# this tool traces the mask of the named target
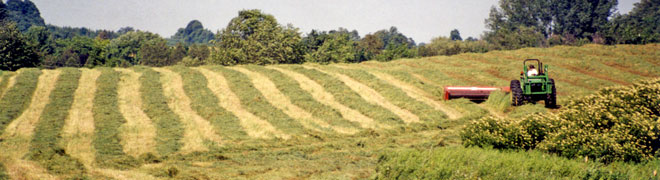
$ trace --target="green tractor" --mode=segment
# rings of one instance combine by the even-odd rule
[[[523,63],[523,71],[521,74],[520,80],[512,80],[510,83],[510,88],[512,95],[512,104],[515,106],[519,106],[527,102],[533,103],[539,100],[545,100],[545,107],[552,108],[556,107],[556,88],[554,80],[550,78],[547,71],[548,67],[547,65],[543,66],[543,63],[537,59],[526,59]],[[531,72],[536,70],[531,68],[535,66],[538,67],[537,73]]]

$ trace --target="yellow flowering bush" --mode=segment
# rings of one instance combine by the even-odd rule
[[[660,79],[654,79],[625,87],[621,86],[602,89],[595,94],[568,102],[563,110],[556,114],[533,114],[520,119],[503,119],[492,117],[486,117],[471,123],[462,131],[461,135],[464,146],[491,146],[498,149],[538,149],[570,158],[586,156],[605,162],[621,160],[628,161],[643,161],[659,157],[660,141]]]

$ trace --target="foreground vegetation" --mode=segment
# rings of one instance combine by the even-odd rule
[[[0,155],[0,173],[15,179],[80,178],[99,179],[248,179],[299,178],[306,179],[429,178],[516,178],[527,177],[550,178],[617,178],[644,179],[653,178],[653,170],[660,170],[656,159],[645,154],[638,161],[600,160],[601,155],[579,154],[565,157],[562,153],[548,154],[542,149],[499,150],[497,145],[491,148],[461,147],[471,139],[462,138],[461,133],[469,123],[490,116],[494,119],[519,119],[535,113],[544,113],[543,117],[560,116],[577,105],[573,103],[575,99],[590,99],[597,92],[595,87],[622,86],[660,77],[660,44],[611,46],[590,45],[581,47],[563,46],[545,49],[527,49],[413,59],[403,59],[390,62],[371,61],[358,64],[242,66],[231,67],[207,66],[192,68],[180,66],[157,68],[146,67],[42,70],[28,69],[2,74],[1,84],[6,83],[0,103],[5,109],[0,109],[4,130],[0,136],[0,148],[9,150]],[[497,91],[488,101],[476,103],[463,99],[442,101],[442,87],[449,85],[507,86],[510,79],[517,78],[521,68],[521,59],[539,56],[550,68],[550,74],[558,83],[560,109],[545,109],[541,103],[512,107],[508,95]],[[70,115],[91,121],[92,126],[66,123]],[[80,96],[75,89],[96,86],[93,95]],[[633,93],[621,87],[605,89],[620,94]],[[590,102],[618,102],[615,96]],[[92,103],[88,106],[74,105],[81,99]],[[98,79],[85,78],[87,73],[98,73]],[[75,139],[86,142],[76,146],[68,145]],[[66,129],[76,129],[89,135],[71,133]],[[639,101],[653,107],[655,101]],[[591,71],[583,71],[572,67],[584,67]],[[634,105],[637,101],[631,101],[621,106]],[[641,86],[633,90],[644,90]]]
[[[537,151],[502,151],[491,149],[455,147],[438,148],[423,150],[403,150],[387,153],[379,157],[379,164],[376,170],[375,179],[655,179],[658,177],[653,173],[658,171],[660,161],[656,160],[637,164],[620,162],[605,164],[588,160],[563,158]]]

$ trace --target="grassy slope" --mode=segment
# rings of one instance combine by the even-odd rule
[[[155,124],[157,136],[156,139],[156,150],[162,155],[168,155],[177,151],[181,148],[182,144],[180,140],[183,136],[183,131],[182,123],[179,118],[168,106],[165,98],[163,94],[163,88],[160,82],[159,73],[148,68],[141,67],[137,67],[132,69],[143,74],[140,78],[141,84],[140,90],[143,98],[143,110]]]
[[[71,68],[64,68],[56,83],[53,90],[50,95],[50,101],[45,107],[38,122],[35,126],[34,135],[31,142],[29,158],[38,162],[48,170],[56,174],[75,175],[79,175],[84,173],[85,169],[80,161],[68,155],[61,146],[59,142],[61,139],[61,132],[69,110],[73,101],[73,95],[78,85],[78,81],[81,75],[80,70]]]
[[[32,96],[37,86],[38,78],[41,73],[38,69],[25,69],[18,74],[16,78],[16,84],[7,91],[0,101],[0,134],[2,134],[7,125],[8,125],[24,111],[29,105]]]
[[[348,121],[342,117],[340,113],[336,110],[317,101],[306,91],[300,88],[299,84],[293,79],[278,71],[258,66],[247,66],[248,69],[261,73],[269,77],[276,85],[279,90],[291,99],[292,103],[313,114],[315,118],[318,118],[328,123],[333,126],[337,126],[345,128],[358,128],[359,126],[357,123]]]
[[[137,161],[124,153],[122,145],[120,143],[120,136],[118,130],[122,124],[126,123],[126,121],[119,111],[117,92],[117,87],[120,77],[120,73],[108,68],[101,68],[102,73],[98,78],[96,82],[98,90],[95,95],[93,108],[95,132],[93,143],[94,147],[96,150],[96,162],[103,167],[108,167],[124,169],[137,166]]]
[[[247,133],[243,131],[238,118],[223,108],[218,105],[218,99],[214,96],[212,91],[208,89],[206,78],[199,72],[189,68],[179,67],[171,68],[183,77],[184,89],[187,96],[189,96],[192,101],[191,106],[198,114],[212,123],[216,132],[220,134],[223,138],[227,138],[233,140],[239,140],[248,138]]]
[[[588,175],[628,175],[634,179],[646,179],[650,170],[660,170],[659,163],[639,164],[619,163],[608,165],[558,158],[534,152],[503,152],[459,147],[460,139],[457,135],[465,123],[488,114],[488,110],[494,109],[504,115],[514,117],[536,112],[548,111],[541,104],[516,107],[503,106],[507,97],[485,103],[477,104],[461,99],[443,102],[465,115],[458,119],[445,119],[443,114],[423,114],[424,111],[408,110],[426,120],[419,124],[405,125],[397,115],[382,107],[369,103],[335,77],[297,65],[280,65],[274,67],[290,70],[304,75],[323,86],[324,90],[334,95],[337,101],[373,119],[380,124],[392,126],[392,130],[363,130],[354,135],[319,135],[302,127],[294,120],[265,100],[246,75],[234,70],[218,67],[207,67],[226,77],[232,90],[238,95],[244,108],[270,122],[280,130],[295,137],[288,140],[276,139],[262,139],[247,137],[232,115],[218,106],[218,102],[208,90],[206,78],[195,70],[178,67],[170,68],[183,76],[185,92],[193,102],[191,108],[208,120],[219,135],[232,141],[208,151],[185,154],[176,153],[181,147],[183,128],[179,118],[168,106],[160,80],[160,74],[149,68],[137,67],[130,69],[144,74],[140,79],[143,104],[142,108],[157,128],[157,152],[163,157],[150,157],[154,163],[127,167],[127,172],[143,172],[156,177],[228,179],[233,178],[259,179],[288,178],[336,179],[369,178],[385,171],[375,169],[380,164],[393,170],[401,170],[405,159],[409,159],[408,165],[415,165],[420,157],[434,157],[435,169],[421,169],[413,172],[448,172],[448,178],[527,178],[531,177],[548,178],[579,178]],[[484,54],[464,54],[448,57],[441,56],[416,59],[403,59],[385,63],[372,61],[356,64],[343,64],[353,70],[349,72],[340,71],[335,67],[319,66],[326,71],[343,73],[381,93],[392,103],[402,108],[409,108],[401,98],[406,94],[363,71],[374,71],[385,73],[441,99],[441,87],[448,85],[474,85],[507,86],[510,80],[517,78],[523,58],[540,58],[550,66],[551,76],[558,82],[559,104],[574,96],[582,96],[601,86],[620,85],[651,77],[660,77],[660,44],[637,46],[611,46],[557,47],[545,49],[531,48],[512,51],[497,51]],[[257,66],[242,66],[247,69],[267,76],[291,102],[332,125],[360,128],[356,123],[347,121],[329,107],[315,100],[293,79],[279,71]],[[40,71],[29,69],[16,74],[17,83],[0,102],[0,131],[29,104]],[[562,172],[556,176],[546,175],[551,172]],[[113,125],[105,129],[112,134]],[[611,74],[611,79],[598,74]],[[312,138],[303,138],[307,135],[313,134]],[[97,83],[100,92],[103,85]],[[487,162],[482,164],[472,163],[480,161]],[[444,158],[454,161],[439,161]],[[587,67],[583,71],[577,67]]]
[[[233,91],[240,99],[241,103],[247,110],[256,115],[269,122],[278,129],[279,129],[288,134],[298,136],[308,134],[317,134],[317,133],[304,128],[299,122],[289,117],[283,112],[267,101],[259,91],[253,87],[252,83],[247,76],[237,71],[226,68],[213,68],[213,70],[220,72],[224,75]]]

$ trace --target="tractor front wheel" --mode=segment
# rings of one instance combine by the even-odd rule
[[[545,106],[549,108],[553,108],[557,106],[556,103],[556,85],[554,81],[554,79],[550,79],[551,85],[552,83],[551,93],[546,95],[545,104]]]
[[[523,105],[524,99],[523,94],[519,80],[512,80],[510,83],[510,88],[512,95],[512,105],[514,106],[518,106]]]

